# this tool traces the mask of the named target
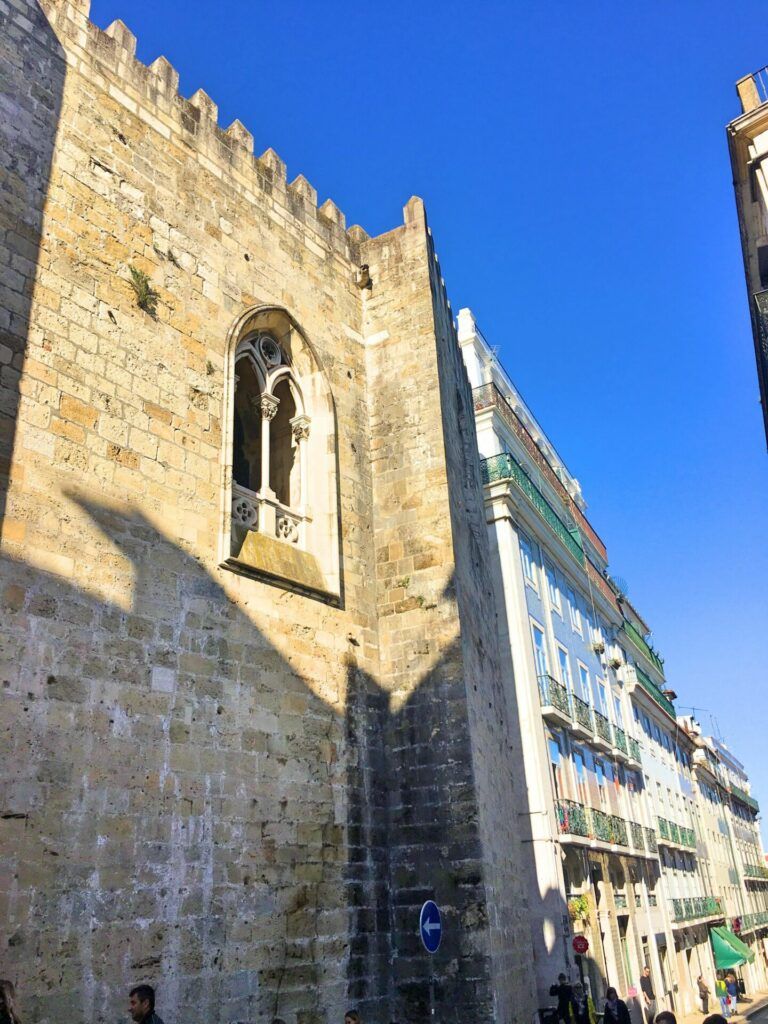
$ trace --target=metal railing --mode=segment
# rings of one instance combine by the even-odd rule
[[[590,541],[603,558],[607,560],[607,552],[603,542],[570,494],[553,467],[507,400],[494,383],[488,383],[473,389],[473,404],[476,412],[489,408],[496,408],[504,420],[521,442],[527,452],[574,519],[582,533],[589,537]]]
[[[761,912],[752,913],[742,916],[742,930],[751,929],[763,925],[768,924],[768,911],[759,911]]]
[[[739,787],[732,784],[730,787],[731,794],[755,812],[759,812],[759,803],[745,791]]]
[[[634,849],[645,850],[644,828],[639,824],[634,822],[630,822],[630,828],[631,844]]]
[[[768,879],[768,866],[761,864],[745,864],[743,868],[743,873],[745,878],[756,879]]]
[[[658,829],[660,837],[667,840],[670,838],[669,833],[668,823],[666,819],[659,817],[658,820]]]
[[[628,751],[627,736],[623,729],[615,725],[613,729],[614,741],[614,746],[628,756]]]
[[[571,697],[573,709],[573,719],[590,732],[594,732],[594,723],[592,714],[592,710],[589,704],[573,693]]]
[[[663,660],[641,633],[630,621],[625,619],[622,624],[622,628],[626,636],[633,644],[663,676],[664,672],[663,665]]]
[[[590,808],[571,800],[558,800],[556,806],[559,832],[563,835],[569,834],[597,840],[614,845],[628,847],[627,824],[623,819],[599,810]]]
[[[540,675],[538,678],[538,683],[541,706],[551,706],[556,708],[564,714],[570,717],[570,707],[567,690],[560,682],[553,677],[548,675]]]
[[[687,847],[692,849],[696,848],[697,842],[695,831],[687,827],[679,826],[675,823],[666,819],[658,817],[659,833],[662,838],[678,845]]]
[[[595,710],[594,715],[597,735],[609,744],[612,744],[611,726],[609,721],[606,716]]]
[[[646,836],[646,847],[649,852],[654,853],[658,853],[658,839],[655,831],[650,828],[645,828]]]
[[[668,713],[672,718],[676,718],[676,711],[672,702],[661,690],[658,686],[638,665],[634,666],[637,679],[642,687],[656,703]]]
[[[641,748],[639,743],[637,740],[630,736],[628,741],[629,743],[629,755],[633,761],[640,763],[641,761]]]
[[[722,916],[722,905],[719,897],[708,896],[704,897],[698,897],[676,898],[671,900],[673,920],[677,923],[701,918]]]
[[[541,518],[579,564],[584,566],[584,556],[581,539],[577,529],[570,530],[514,457],[506,452],[482,460],[481,465],[483,482],[487,484],[497,481],[508,480],[513,481]]]

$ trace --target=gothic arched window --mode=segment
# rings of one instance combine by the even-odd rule
[[[330,389],[313,349],[286,311],[264,306],[243,315],[232,333],[229,430],[226,456],[231,513],[228,519],[225,561],[231,566],[290,581],[301,587],[337,596],[339,591],[338,558],[338,507],[336,491],[335,419]]]

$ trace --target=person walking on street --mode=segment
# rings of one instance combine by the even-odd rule
[[[606,999],[603,1020],[604,1024],[631,1024],[631,1020],[627,1006],[625,1002],[618,998],[617,990],[613,987],[609,987],[606,992]]]
[[[571,986],[568,982],[565,974],[561,973],[558,977],[558,983],[550,988],[550,996],[557,996],[557,1009],[558,1019],[566,1024],[570,1024],[571,1020],[571,1012],[573,1001],[573,990]]]
[[[589,998],[582,983],[578,982],[573,985],[573,998],[572,1002],[575,1024],[590,1024],[589,1003]]]
[[[642,1004],[647,1024],[653,1024],[655,1016],[656,1002],[651,976],[650,967],[646,964],[641,972],[640,985],[642,996]]]
[[[699,996],[701,1001],[703,1014],[707,1015],[708,1011],[710,991],[702,975],[699,975],[697,981]]]
[[[662,1010],[655,1018],[654,1024],[677,1024],[676,1017],[672,1011],[668,1010]]]
[[[726,977],[726,990],[728,995],[729,1009],[732,1014],[737,1012],[738,992],[738,987],[736,977],[734,973],[731,970]]]
[[[155,992],[152,986],[145,984],[141,984],[130,990],[129,997],[129,1011],[132,1021],[136,1024],[163,1024],[162,1020],[155,1012]]]
[[[728,994],[725,981],[720,975],[716,979],[716,985],[715,992],[721,1006],[722,1015],[727,1019],[730,1015]]]
[[[15,1008],[15,992],[13,984],[7,980],[0,980],[0,1024],[22,1024]]]

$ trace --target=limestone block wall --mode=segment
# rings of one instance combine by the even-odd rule
[[[255,162],[247,132],[217,128],[214,105],[200,93],[188,102],[175,94],[176,72],[162,60],[147,69],[133,59],[135,40],[118,22],[106,34],[87,22],[82,5],[2,4],[16,116],[1,118],[3,241],[20,267],[27,233],[39,232],[23,284],[7,272],[4,278],[3,409],[10,473],[2,529],[0,680],[4,788],[0,820],[0,907],[9,943],[0,950],[0,975],[17,981],[26,1017],[38,1021],[113,1021],[122,1010],[128,984],[156,979],[166,1020],[255,1021],[282,1014],[288,1021],[339,1019],[347,1000],[348,917],[344,719],[348,648],[370,672],[377,663],[374,602],[365,584],[372,574],[367,410],[359,296],[340,213],[318,212],[308,183],[286,184],[284,166],[273,153]],[[263,302],[288,307],[316,346],[336,401],[345,601],[339,608],[235,575],[218,567],[223,371],[228,330],[241,310]],[[138,308],[128,280],[130,265],[145,271],[160,296],[155,317]]]
[[[521,793],[513,779],[520,769],[510,754],[506,700],[499,665],[498,638],[470,391],[420,199],[408,202],[405,227],[362,244],[361,255],[370,266],[374,287],[365,301],[364,320],[368,351],[374,529],[380,645],[380,686],[388,701],[383,730],[385,756],[371,750],[372,766],[384,762],[389,819],[381,861],[388,857],[393,900],[389,937],[393,967],[390,976],[395,1020],[422,1020],[428,1011],[430,976],[434,975],[441,1020],[528,1020],[534,1006],[529,980],[530,934],[526,919],[521,854],[515,825]],[[432,961],[423,951],[415,927],[421,902],[433,897],[444,912],[445,942]]]
[[[513,1006],[506,971],[523,964],[527,947],[507,777],[493,610],[489,601],[474,439],[466,382],[419,200],[409,202],[404,226],[370,241],[300,176],[288,184],[284,164],[271,149],[254,159],[252,135],[237,121],[223,132],[213,102],[203,91],[182,99],[175,70],[163,57],[147,67],[135,60],[135,39],[120,21],[103,32],[87,21],[87,0],[0,0],[4,101],[0,130],[0,485],[0,723],[4,767],[0,797],[0,909],[9,940],[0,949],[0,976],[14,979],[26,1017],[41,1024],[114,1021],[131,983],[156,981],[165,1020],[312,1024],[339,1019],[348,1002],[359,1002],[369,1021],[414,1020],[425,1014],[429,966],[418,944],[415,913],[422,898],[433,894],[446,909],[447,941],[435,965],[446,1018],[530,1019],[518,978]],[[230,329],[251,307],[281,307],[298,323],[315,351],[336,406],[341,599],[322,600],[231,572],[220,564],[225,465],[223,413]],[[130,268],[146,273],[158,298],[155,314],[138,308]],[[359,288],[359,264],[371,265],[372,288]]]

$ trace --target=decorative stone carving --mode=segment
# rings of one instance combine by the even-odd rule
[[[271,421],[276,415],[279,405],[279,401],[280,400],[271,395],[265,394],[260,397],[260,409],[263,419],[269,420]]]
[[[271,369],[281,364],[283,360],[281,350],[277,342],[268,334],[261,334],[258,339],[258,345],[260,353],[268,369]]]
[[[298,543],[298,525],[296,521],[285,515],[277,517],[276,528],[276,534],[281,539],[291,543]]]
[[[291,424],[293,433],[293,437],[297,444],[301,441],[308,439],[309,434],[310,418],[304,415],[299,415],[291,420]]]
[[[258,509],[256,503],[245,496],[241,494],[235,494],[232,503],[232,516],[235,523],[250,529],[255,529],[258,517]]]

